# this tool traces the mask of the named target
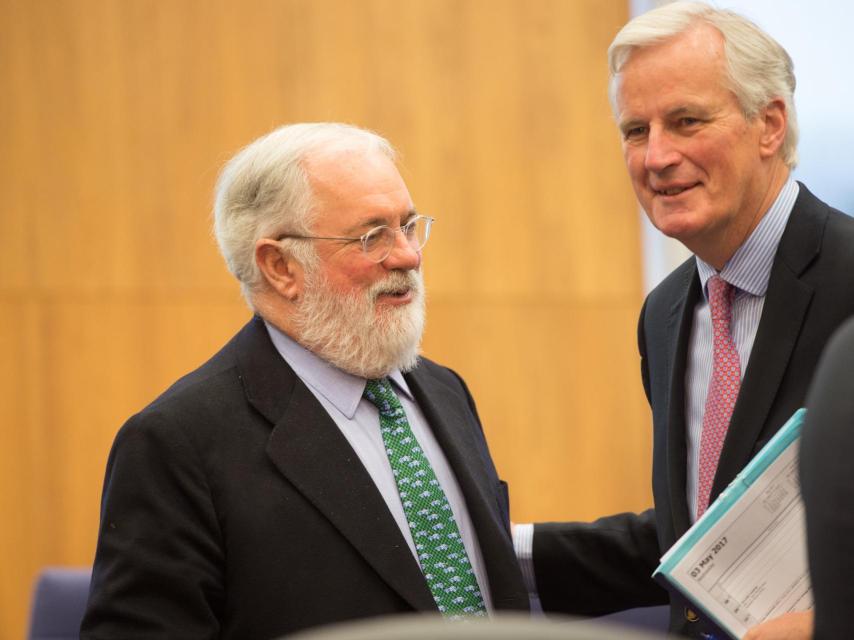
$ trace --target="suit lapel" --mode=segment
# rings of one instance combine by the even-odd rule
[[[406,375],[407,381],[449,463],[460,486],[477,536],[489,581],[493,604],[496,608],[513,609],[528,609],[528,599],[506,528],[505,518],[497,500],[498,487],[489,483],[494,474],[487,466],[488,451],[477,432],[481,428],[474,420],[466,399],[456,390],[448,387],[426,371],[423,365]]]
[[[674,530],[678,537],[690,527],[690,518],[686,491],[687,479],[687,438],[685,412],[685,381],[691,332],[695,307],[699,299],[700,290],[696,264],[692,268],[687,270],[683,289],[685,293],[681,299],[676,300],[669,315],[666,330],[669,337],[668,350],[671,377],[669,382],[667,452],[668,479]]]
[[[371,478],[338,428],[306,386],[298,380],[286,411],[276,425],[270,439],[267,452],[282,474],[327,517],[384,580],[417,610],[435,609],[436,605],[421,571],[410,549]]]
[[[771,271],[765,303],[753,347],[725,441],[711,494],[712,498],[718,495],[749,461],[753,454],[757,442],[767,427],[766,423],[802,328],[815,290],[801,280],[801,276],[820,250],[826,212],[815,211],[812,202],[815,198],[801,185],[801,191],[781,240]]]
[[[373,481],[337,426],[314,396],[280,356],[270,341],[262,321],[256,318],[247,328],[238,353],[238,360],[248,401],[274,425],[266,452],[284,477],[329,520],[377,573],[403,598],[417,610],[436,610],[436,605],[418,565]]]
[[[464,399],[420,368],[416,368],[413,372],[406,374],[406,379],[437,440],[446,456],[467,499],[474,498],[483,503],[494,502],[494,489],[486,486],[487,473],[473,434],[470,413]],[[441,398],[442,402],[437,402],[436,398]]]

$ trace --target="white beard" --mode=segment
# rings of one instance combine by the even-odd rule
[[[316,268],[306,273],[304,295],[296,310],[294,321],[300,343],[307,349],[333,365],[351,374],[368,379],[382,378],[397,368],[406,373],[416,366],[425,320],[423,278],[420,271],[393,271],[383,280],[373,285],[366,291],[342,295],[330,289],[329,280]],[[411,290],[412,300],[409,304],[398,306],[385,305],[377,306],[376,301],[379,295],[400,290],[407,287]]]

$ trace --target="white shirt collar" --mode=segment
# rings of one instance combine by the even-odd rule
[[[773,203],[754,230],[725,264],[719,275],[727,282],[733,285],[739,290],[761,297],[766,293],[774,258],[780,241],[799,192],[799,185],[790,176]],[[696,260],[703,292],[707,297],[707,283],[710,278],[718,273],[715,268],[697,257]]]
[[[277,350],[303,382],[325,398],[349,419],[352,419],[361,400],[367,380],[346,372],[336,367],[305,348],[289,336],[265,320],[265,325],[272,341]],[[410,399],[415,400],[401,372],[396,368],[387,377],[392,380],[396,387]]]

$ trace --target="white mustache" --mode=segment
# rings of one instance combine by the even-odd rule
[[[406,289],[410,289],[416,294],[420,293],[422,286],[422,281],[417,272],[412,270],[404,272],[392,272],[382,281],[372,285],[368,293],[373,301],[381,295],[397,292]]]

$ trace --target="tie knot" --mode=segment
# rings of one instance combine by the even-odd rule
[[[377,408],[381,415],[387,415],[394,414],[397,408],[401,407],[400,402],[393,390],[389,378],[368,379],[362,396]]]
[[[709,303],[713,314],[722,311],[728,314],[736,288],[719,276],[715,275],[709,279],[707,284],[709,296]]]
[[[712,301],[719,302],[724,300],[728,301],[732,299],[732,294],[735,293],[735,288],[728,282],[719,276],[712,276],[709,280],[708,284],[709,290],[709,300],[710,304]]]

